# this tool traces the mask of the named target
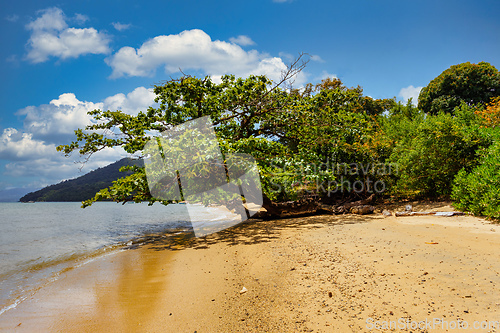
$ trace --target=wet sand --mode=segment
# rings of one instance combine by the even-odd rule
[[[364,216],[318,216],[272,221],[255,221],[243,224],[204,238],[178,237],[176,245],[159,238],[147,244],[101,258],[65,273],[58,280],[37,292],[34,296],[0,316],[0,331],[15,332],[356,332],[374,331],[453,332],[499,332],[500,310],[500,226],[478,218],[467,216],[444,217],[422,216],[385,218],[379,214]],[[445,204],[434,204],[430,207],[416,205],[415,210],[453,210]],[[469,324],[468,330],[453,328],[457,324]],[[475,320],[484,328],[474,329]],[[248,291],[240,294],[243,287]]]

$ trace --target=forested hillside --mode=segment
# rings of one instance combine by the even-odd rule
[[[129,172],[120,172],[119,168],[129,165],[134,165],[143,166],[142,160],[135,160],[128,158],[124,158],[103,168],[99,168],[80,177],[73,179],[64,181],[57,184],[48,186],[40,190],[26,194],[18,201],[25,202],[33,201],[56,202],[75,202],[88,200],[93,197],[99,191],[112,185],[112,182],[131,173]]]

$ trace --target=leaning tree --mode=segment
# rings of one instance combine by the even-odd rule
[[[338,176],[328,168],[312,168],[336,158],[338,162],[367,160],[367,153],[363,148],[373,129],[376,115],[392,104],[385,100],[374,100],[362,95],[362,88],[347,88],[338,79],[327,80],[316,86],[307,85],[304,89],[294,89],[290,84],[307,63],[300,56],[283,74],[279,81],[273,82],[264,76],[250,76],[246,78],[237,78],[231,74],[223,76],[220,83],[214,83],[210,77],[198,78],[185,75],[178,79],[173,79],[155,86],[157,107],[150,107],[134,116],[119,110],[96,110],[89,112],[94,122],[86,128],[75,130],[76,140],[67,145],[58,146],[58,150],[68,155],[75,151],[88,157],[102,149],[120,147],[129,154],[144,157],[144,148],[150,140],[159,137],[162,133],[188,121],[207,116],[211,118],[222,154],[243,153],[252,155],[258,165],[261,178],[264,206],[271,215],[296,214],[316,211],[321,205],[321,196],[331,189],[317,183],[334,180]],[[132,172],[114,182],[112,186],[97,193],[94,198],[83,203],[84,208],[99,200],[110,200],[118,202],[158,202],[168,204],[173,201],[153,196],[148,186],[145,168],[140,166],[132,166],[127,169]],[[370,193],[355,193],[362,199]],[[345,189],[348,195],[352,189]]]

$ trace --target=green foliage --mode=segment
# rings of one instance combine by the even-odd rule
[[[370,147],[370,141],[377,128],[378,122],[378,114],[395,104],[394,100],[377,100],[363,96],[361,87],[347,88],[339,79],[327,79],[314,87],[309,85],[287,113],[289,127],[285,133],[286,140],[281,140],[293,154],[293,158],[279,163],[278,174],[291,185],[279,187],[286,188],[286,192],[299,193],[299,195],[316,195],[329,202],[331,193],[337,193],[337,186],[345,181],[351,185],[355,182],[361,183],[365,193],[368,188],[367,182],[378,180],[360,169],[369,170],[377,161]],[[357,166],[347,167],[357,169],[346,172],[340,170],[336,167],[353,164]],[[343,194],[352,193],[352,188],[348,186],[343,186]]]
[[[292,200],[297,198],[297,192],[286,186],[290,181],[288,175],[283,175],[280,168],[276,167],[282,163],[291,163],[294,155],[288,147],[277,141],[263,138],[250,137],[235,141],[227,139],[218,141],[222,152],[225,156],[228,153],[245,153],[251,155],[255,160],[259,168],[263,194],[272,200],[283,201]]]
[[[410,101],[405,105],[392,99],[377,100],[363,95],[361,87],[346,87],[338,78],[327,79],[316,85],[308,84],[303,90],[285,89],[281,86],[286,80],[274,83],[263,76],[237,78],[231,75],[223,76],[220,83],[214,83],[210,77],[196,78],[187,76],[177,80],[171,80],[155,87],[157,108],[151,108],[134,116],[118,111],[92,110],[93,124],[84,129],[76,130],[76,141],[57,148],[67,154],[76,151],[86,156],[110,147],[121,147],[129,153],[146,154],[144,148],[149,139],[188,121],[209,115],[212,120],[221,151],[225,159],[233,153],[245,153],[253,156],[259,168],[263,194],[268,199],[279,202],[293,201],[312,196],[327,201],[331,192],[336,193],[338,182],[347,181],[349,185],[341,187],[350,194],[360,195],[349,184],[361,182],[366,196],[370,182],[383,181],[390,194],[400,197],[456,197],[462,207],[493,216],[500,203],[495,199],[498,175],[492,172],[499,148],[488,154],[484,153],[493,142],[500,141],[500,132],[497,125],[498,103],[495,99],[485,111],[481,105],[500,92],[500,76],[493,66],[483,62],[476,65],[468,63],[450,67],[421,91],[418,109]],[[119,202],[161,201],[164,205],[172,202],[153,197],[149,191],[144,168],[136,165],[130,173],[83,203],[87,206],[98,200],[111,200]],[[210,163],[203,163],[204,155],[188,157],[200,162],[192,172],[193,186],[203,186],[203,181],[196,181],[205,173],[212,173]],[[175,155],[175,147],[163,147],[162,154],[169,152],[173,159],[186,157]],[[170,186],[178,180],[174,177],[158,186]],[[384,172],[373,172],[376,165],[383,165]],[[485,207],[486,200],[495,200],[492,208]],[[480,182],[482,177],[490,182],[488,188]],[[473,179],[472,170],[479,175]],[[348,171],[339,172],[338,166]]]
[[[489,102],[492,97],[500,96],[500,73],[495,67],[486,62],[481,62],[477,64],[472,64],[468,62],[452,66],[430,82],[427,86],[422,89],[419,96],[418,106],[422,111],[434,115],[442,111],[449,113],[453,113],[454,109],[462,102],[472,105],[480,104],[484,105]]]
[[[372,142],[372,146],[378,150],[377,154],[382,161],[389,158],[396,145],[404,146],[408,146],[418,132],[418,128],[425,119],[425,114],[413,106],[410,100],[405,106],[400,102],[393,106],[387,115],[379,118],[380,127],[374,138],[374,142]]]
[[[108,188],[104,188],[99,191],[92,197],[82,202],[82,207],[84,208],[90,206],[96,201],[109,200],[117,202],[123,202],[123,203],[132,201],[138,203],[145,201],[149,201],[149,206],[158,201],[167,204],[168,202],[159,200],[150,196],[145,174],[144,167],[138,166],[133,166],[129,168],[121,168],[121,171],[132,171],[132,173],[113,181],[111,186]]]
[[[484,215],[493,219],[500,219],[500,141],[496,141],[483,155],[479,161],[479,165],[469,172],[465,169],[460,170],[454,181],[452,195],[452,199],[455,200],[454,205],[457,209],[471,212],[477,215]]]
[[[210,116],[215,125],[216,133],[222,144],[223,153],[233,151],[237,148],[240,152],[252,152],[257,158],[260,165],[269,160],[276,151],[284,152],[283,144],[276,141],[277,138],[284,138],[290,119],[285,113],[301,97],[295,94],[290,94],[274,85],[265,76],[251,76],[245,79],[228,75],[223,77],[220,84],[213,83],[210,77],[200,79],[188,76],[177,80],[172,80],[155,87],[156,100],[159,104],[159,108],[150,108],[145,112],[139,112],[137,116],[128,115],[120,111],[109,111],[95,110],[89,113],[94,119],[94,123],[86,128],[75,131],[76,140],[68,145],[57,147],[67,155],[76,150],[83,155],[90,155],[106,148],[121,147],[129,153],[141,153],[150,135],[157,136],[162,132],[190,120],[205,116]],[[136,170],[134,174],[114,183],[109,190],[100,191],[92,200],[85,202],[86,206],[94,201],[107,199],[120,202],[141,200],[156,201],[150,194],[147,185],[144,170]]]
[[[291,130],[294,140],[294,147],[297,152],[307,156],[313,153],[321,160],[328,158],[346,159],[348,156],[337,156],[340,154],[349,155],[349,151],[352,146],[362,141],[367,131],[370,131],[368,115],[362,109],[362,99],[361,92],[357,89],[339,88],[323,90],[312,96],[305,98],[302,105],[296,109],[290,120]]]
[[[392,193],[399,196],[412,197],[448,197],[451,193],[452,180],[461,168],[469,169],[475,165],[480,148],[490,144],[489,140],[480,129],[479,122],[474,113],[475,109],[463,103],[460,108],[455,109],[456,116],[442,112],[435,116],[429,115],[425,117],[421,114],[416,113],[411,118],[396,113],[386,123],[384,132],[394,145],[388,160],[398,165],[399,174],[392,178]]]
[[[204,116],[210,116],[215,125],[215,129],[223,154],[235,152],[249,153],[255,158],[260,169],[264,196],[280,201],[294,200],[319,190],[311,185],[320,181],[335,180],[335,176],[327,170],[311,171],[306,166],[313,164],[317,165],[334,160],[341,163],[372,161],[371,152],[366,146],[375,127],[375,116],[394,104],[394,100],[376,100],[363,96],[361,87],[347,88],[337,79],[327,79],[315,87],[309,86],[302,92],[282,89],[280,85],[285,81],[273,83],[264,76],[251,76],[245,79],[227,75],[216,85],[209,76],[202,79],[187,76],[177,80],[172,80],[155,87],[159,108],[150,108],[145,112],[139,112],[137,116],[127,115],[120,111],[109,111],[95,110],[89,113],[95,118],[93,124],[76,131],[76,141],[57,148],[68,155],[75,150],[84,155],[89,155],[109,147],[121,147],[129,153],[141,153],[150,136],[159,136],[161,132],[188,121]],[[109,189],[102,191],[84,205],[88,205],[97,200],[112,200],[120,202],[143,200],[155,201],[148,190],[144,170],[135,170],[134,174],[115,182]]]

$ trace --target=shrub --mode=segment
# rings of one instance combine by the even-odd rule
[[[454,179],[457,173],[463,168],[470,170],[477,164],[478,152],[481,147],[488,146],[490,142],[487,136],[483,136],[477,116],[474,114],[475,108],[462,103],[460,107],[455,109],[455,115],[447,113],[440,113],[434,116],[428,115],[424,120],[417,118],[405,124],[406,132],[400,134],[400,139],[396,141],[389,162],[398,164],[399,174],[392,185],[391,190],[393,195],[408,197],[449,197]]]
[[[455,200],[454,206],[458,209],[471,212],[476,215],[483,215],[495,219],[500,219],[500,141],[496,141],[493,145],[490,146],[480,160],[478,166],[474,168],[471,172],[467,172],[466,169],[462,169],[455,178],[452,193],[452,199]]]

